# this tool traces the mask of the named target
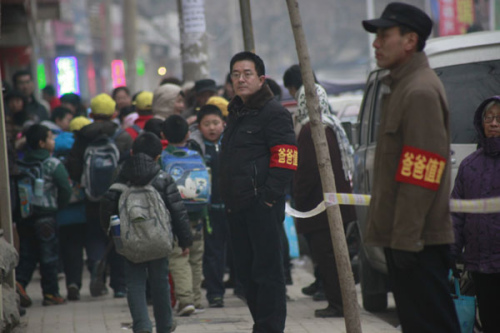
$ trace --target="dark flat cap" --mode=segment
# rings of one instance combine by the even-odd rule
[[[426,40],[429,36],[431,32],[433,23],[429,16],[423,11],[416,7],[405,3],[394,2],[387,5],[379,19],[363,20],[362,23],[365,30],[375,34],[378,28],[388,28],[400,25],[406,26],[417,33],[422,39]]]
[[[217,92],[217,88],[216,83],[214,80],[210,79],[202,79],[195,82],[194,91],[197,93],[199,93],[207,91]]]

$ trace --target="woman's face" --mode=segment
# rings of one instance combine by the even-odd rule
[[[20,98],[19,98],[13,97],[15,98],[11,98],[8,102],[8,108],[10,112],[15,113],[22,111],[24,106],[23,104],[23,100]]]
[[[484,133],[487,138],[496,137],[500,137],[500,104],[495,104],[488,109],[485,113],[483,117]]]
[[[132,100],[131,96],[127,94],[124,90],[120,90],[116,93],[115,97],[116,107],[117,110],[121,110],[124,107],[132,105]]]
[[[176,114],[180,114],[184,111],[185,107],[184,98],[183,96],[179,94],[176,98],[174,102],[174,113]]]

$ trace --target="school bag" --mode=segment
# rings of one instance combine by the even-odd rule
[[[84,162],[83,171],[80,184],[85,188],[85,194],[90,201],[99,201],[100,199],[109,188],[112,183],[119,160],[120,154],[115,143],[115,137],[121,133],[118,129],[112,137],[110,137],[104,134],[99,136],[88,145],[84,153]]]
[[[171,223],[171,216],[160,194],[152,185],[153,181],[159,177],[164,179],[167,175],[161,171],[145,186],[129,186],[125,184],[115,183],[109,189],[121,192],[118,205],[119,211],[121,244],[116,247],[116,251],[134,263],[139,263],[162,258],[168,256],[172,251],[174,242]]]
[[[36,207],[47,208],[57,208],[57,190],[52,180],[52,174],[60,163],[58,159],[50,157],[42,161],[26,162],[20,159],[16,162],[19,174],[16,177],[18,192],[20,216],[23,220],[34,215]]]
[[[210,193],[211,189],[210,182],[210,175],[202,157],[198,152],[185,148],[177,148],[171,152],[164,150],[161,156],[161,168],[172,177],[175,181],[182,198],[185,206],[188,212],[197,212],[202,210],[210,201]]]

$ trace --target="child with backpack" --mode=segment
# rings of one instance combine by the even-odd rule
[[[120,242],[116,243],[118,252],[125,256],[126,270],[127,298],[131,315],[133,319],[133,332],[152,332],[152,326],[148,313],[145,290],[148,278],[150,283],[157,333],[172,332],[172,311],[170,301],[168,274],[169,260],[167,256],[172,249],[174,235],[177,241],[174,251],[178,251],[183,257],[188,255],[192,240],[187,213],[174,180],[162,170],[157,162],[162,152],[161,141],[154,134],[146,132],[138,136],[132,146],[131,158],[125,162],[116,181],[101,200],[100,209],[101,226],[108,231],[111,216],[118,215],[120,220]]]
[[[40,265],[43,306],[65,304],[65,299],[59,295],[58,279],[59,249],[57,230],[57,225],[55,217],[56,212],[67,205],[71,194],[71,189],[68,179],[68,173],[59,160],[50,156],[54,149],[55,143],[52,132],[44,125],[34,124],[26,132],[26,138],[29,148],[23,160],[18,163],[19,174],[17,180],[17,184],[19,192],[19,207],[17,228],[20,239],[20,259],[16,271],[16,285],[21,301],[21,306],[26,307],[30,306],[32,302],[25,290],[31,279],[38,262]]]
[[[208,171],[200,154],[198,145],[192,141],[188,142],[189,136],[188,125],[185,119],[178,115],[172,115],[164,121],[162,133],[164,138],[170,143],[162,154],[160,162],[162,169],[172,176],[176,182],[178,188],[189,215],[189,219],[193,236],[193,242],[188,256],[184,256],[179,249],[175,249],[169,256],[171,273],[175,287],[176,297],[179,301],[178,312],[179,316],[188,316],[196,311],[200,312],[204,310],[201,301],[202,262],[204,245],[203,240],[203,225],[207,216],[207,209],[210,193],[210,183]]]
[[[197,123],[198,129],[191,134],[191,138],[199,144],[206,162],[211,171],[211,194],[209,210],[209,219],[207,220],[204,237],[203,273],[207,292],[206,296],[210,307],[224,307],[224,300],[225,288],[223,279],[226,263],[226,245],[228,240],[229,232],[224,204],[220,196],[218,179],[219,175],[219,159],[220,143],[225,124],[221,110],[217,106],[208,104],[200,108],[197,114]]]
[[[85,205],[87,222],[87,234],[86,245],[88,261],[88,268],[91,273],[90,293],[95,297],[106,294],[107,290],[103,283],[104,277],[97,275],[97,269],[100,261],[107,259],[110,267],[110,285],[114,292],[114,297],[119,298],[125,297],[126,293],[124,271],[124,260],[113,248],[109,253],[109,257],[105,258],[106,248],[108,241],[108,237],[101,229],[99,221],[99,201],[112,183],[120,158],[132,147],[132,139],[129,134],[121,130],[112,120],[115,116],[115,101],[108,95],[103,93],[94,97],[90,103],[91,112],[90,116],[94,119],[93,123],[84,127],[75,134],[75,142],[70,152],[66,165],[72,180],[79,183],[84,187],[86,195]]]

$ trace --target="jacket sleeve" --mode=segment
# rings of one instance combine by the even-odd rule
[[[84,161],[83,160],[84,154],[88,144],[87,140],[77,131],[75,134],[75,141],[69,155],[66,163],[68,170],[70,178],[76,182],[80,183],[83,170],[83,165]]]
[[[110,217],[113,215],[118,215],[118,205],[121,192],[114,190],[108,190],[100,200],[100,224],[106,235],[108,232],[110,221]]]
[[[449,158],[449,140],[446,128],[447,126],[440,98],[437,90],[424,88],[416,89],[407,95],[401,107],[402,116],[401,125],[403,146],[411,146],[440,156],[448,162]],[[419,244],[425,223],[426,216],[435,200],[437,191],[399,181],[395,200],[396,200],[392,235],[391,248],[410,251],[410,248],[414,249]]]
[[[171,176],[167,175],[163,185],[163,191],[160,192],[168,210],[170,212],[172,219],[172,227],[174,235],[177,237],[179,246],[184,249],[192,245],[192,235],[188,215],[177,187]]]
[[[68,172],[62,163],[59,163],[56,168],[54,172],[53,177],[55,183],[58,189],[58,195],[57,199],[58,205],[58,209],[62,209],[68,205],[72,193],[72,189],[69,180]]]
[[[268,172],[267,178],[261,195],[261,199],[266,202],[272,204],[285,195],[285,191],[292,181],[293,174],[297,167],[297,162],[289,164],[277,164],[273,165],[273,154],[276,158],[277,151],[280,147],[284,147],[290,152],[297,154],[297,145],[291,115],[287,110],[279,106],[280,109],[271,111],[271,114],[265,127],[265,134],[271,157],[271,163]]]
[[[464,246],[464,241],[463,230],[465,222],[466,217],[466,213],[453,213],[451,214],[453,226],[455,238],[455,243],[451,244],[451,253],[454,258],[458,258],[461,254]],[[455,181],[454,187],[450,198],[457,199],[464,199],[463,186],[463,163],[459,168]]]

